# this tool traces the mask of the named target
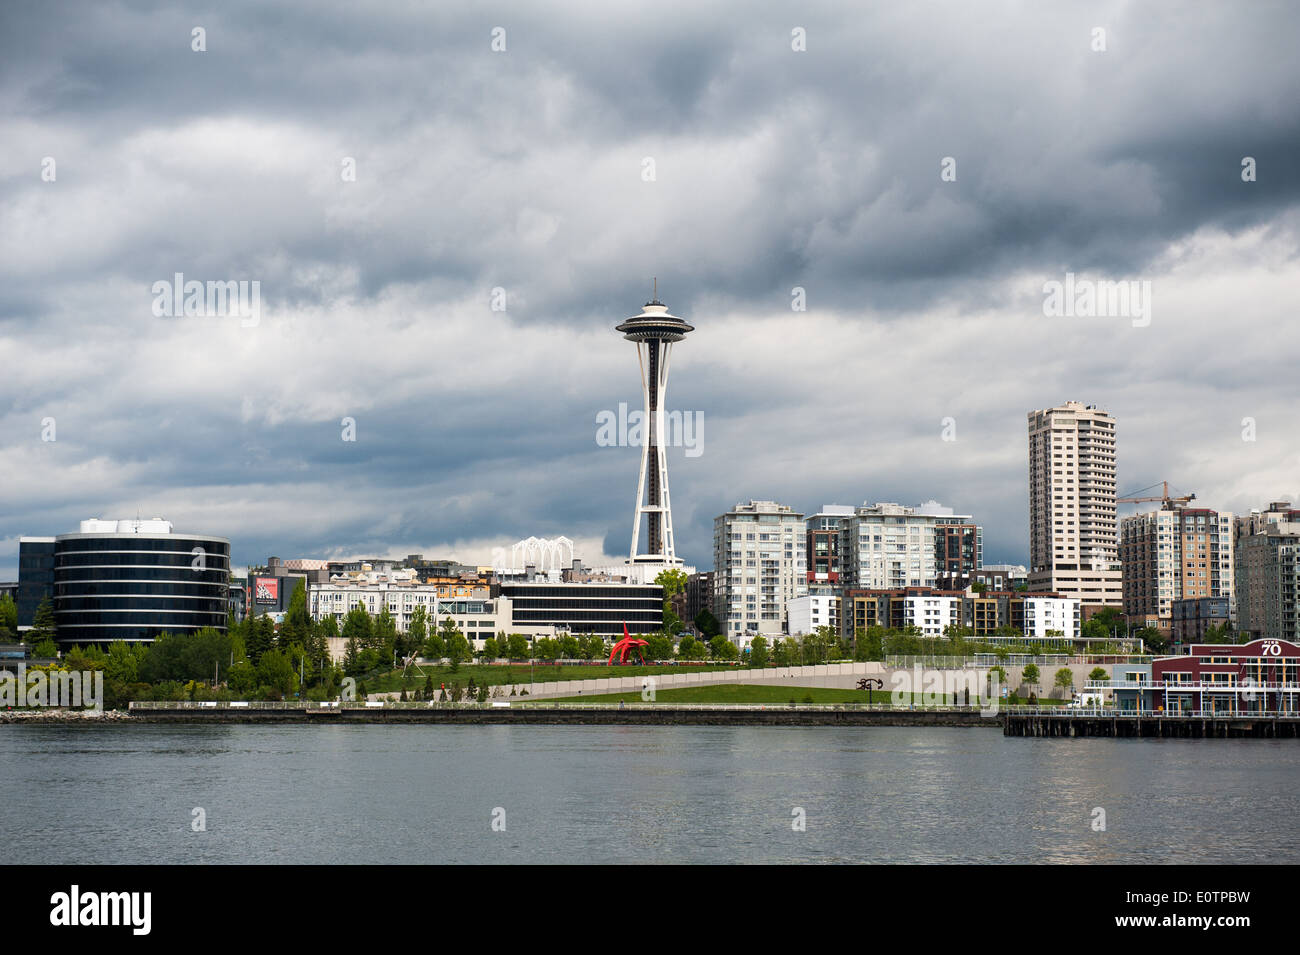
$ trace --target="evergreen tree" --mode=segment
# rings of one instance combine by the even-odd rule
[[[305,581],[298,579],[296,587],[291,597],[278,637],[279,646],[283,647],[297,646],[306,649],[312,622],[308,612]]]
[[[397,649],[397,630],[396,623],[390,612],[385,598],[381,607],[380,613],[374,618],[373,627],[373,647],[382,654],[385,661],[392,659]]]
[[[274,641],[274,625],[269,615],[263,614],[249,621],[247,631],[245,650],[246,655],[250,662],[256,665],[260,662],[262,655],[272,648]]]
[[[37,608],[31,629],[26,635],[26,641],[31,644],[38,644],[45,640],[55,640],[57,628],[53,603],[51,597],[45,596]]]

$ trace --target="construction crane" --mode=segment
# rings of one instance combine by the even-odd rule
[[[1130,496],[1116,497],[1116,504],[1122,503],[1161,502],[1165,504],[1174,504],[1178,506],[1184,506],[1197,497],[1193,492],[1185,495],[1171,497],[1169,493],[1169,483],[1163,480],[1160,484],[1141,489]],[[1157,487],[1162,487],[1162,496],[1141,496],[1143,491],[1152,490]]]

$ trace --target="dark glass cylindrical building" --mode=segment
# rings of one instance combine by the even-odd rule
[[[173,533],[169,522],[156,519],[128,521],[84,521],[80,533],[57,536],[54,550],[53,591],[58,641],[62,644],[108,643],[115,640],[150,641],[163,632],[184,633],[207,627],[226,630],[230,568],[230,541],[208,535]]]

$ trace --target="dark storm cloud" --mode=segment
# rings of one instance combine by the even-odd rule
[[[1181,5],[904,5],[847,14],[841,5],[387,5],[246,2],[207,7],[149,3],[6,5],[0,16],[0,201],[0,355],[21,371],[0,382],[1,436],[12,490],[0,505],[0,536],[63,531],[71,518],[145,499],[185,507],[169,489],[193,489],[193,517],[239,522],[239,560],[260,560],[269,549],[307,554],[566,533],[626,549],[636,451],[594,448],[595,411],[637,401],[635,358],[610,328],[647,298],[652,274],[671,307],[700,328],[675,358],[670,404],[706,412],[706,456],[671,461],[678,547],[703,567],[711,562],[711,517],[742,498],[772,496],[809,511],[829,501],[940,499],[984,521],[990,556],[1024,560],[1023,413],[1078,396],[1133,417],[1153,413],[1135,387],[1179,389],[1190,353],[1215,368],[1211,388],[1230,389],[1246,364],[1276,366],[1288,333],[1266,298],[1233,306],[1254,321],[1238,348],[1213,348],[1217,328],[1188,301],[1135,345],[1130,332],[1044,325],[1037,289],[1066,270],[1157,279],[1168,293],[1183,245],[1225,250],[1264,230],[1274,275],[1293,268],[1300,175],[1300,74],[1292,50],[1300,14],[1285,3],[1189,10]],[[240,332],[153,318],[149,287],[179,271],[188,278],[261,280],[266,314],[261,328]],[[1198,454],[1151,424],[1125,460],[1138,480],[1177,465],[1195,471]],[[1262,377],[1232,390],[1243,411],[1267,417],[1279,398]],[[938,419],[954,413],[968,439],[935,452]],[[47,413],[59,418],[59,447],[31,447]],[[362,438],[340,441],[340,418],[356,416]],[[508,313],[487,311],[492,288],[507,290]],[[42,157],[58,159],[58,183],[39,180]],[[1242,156],[1258,160],[1259,182],[1240,181]],[[789,311],[793,286],[806,289],[810,312]],[[507,28],[507,53],[489,51],[493,27]],[[957,182],[939,181],[943,156],[957,159]],[[807,28],[808,52],[791,51],[791,28]],[[193,27],[207,30],[207,53],[189,50]],[[1095,26],[1107,29],[1107,52],[1088,49]],[[342,158],[356,158],[357,182],[340,181]],[[656,181],[641,181],[644,158],[655,160]]]

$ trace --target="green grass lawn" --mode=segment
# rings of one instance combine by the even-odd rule
[[[381,671],[359,677],[357,682],[364,683],[367,693],[398,692],[405,686],[409,692],[424,686],[427,674],[432,674],[435,688],[456,683],[465,688],[471,676],[476,684],[490,686],[512,684],[527,686],[531,682],[529,665],[479,664],[462,664],[455,673],[448,665],[422,665],[408,669],[409,679],[404,683],[400,669]],[[537,683],[589,679],[598,679],[675,673],[724,670],[737,668],[717,664],[681,666],[540,665],[532,667],[531,678]]]
[[[757,704],[820,703],[826,704],[849,703],[863,703],[888,704],[893,702],[892,692],[883,690],[872,690],[868,701],[868,692],[854,689],[822,688],[750,684],[722,684],[718,685],[658,689],[655,695],[655,703],[734,703]],[[594,703],[643,702],[640,692],[565,698],[553,702],[590,702]]]
[[[868,692],[853,689],[796,687],[776,685],[721,684],[717,685],[659,689],[656,693],[654,703],[729,703],[762,704],[812,703],[827,704],[868,702]],[[643,702],[640,692],[573,697],[537,702],[590,702],[594,703]],[[874,689],[870,694],[870,702],[876,704],[889,704],[893,702],[892,691]],[[1064,700],[1040,699],[1040,705],[1062,705]],[[921,705],[921,695],[916,693],[914,702]]]

